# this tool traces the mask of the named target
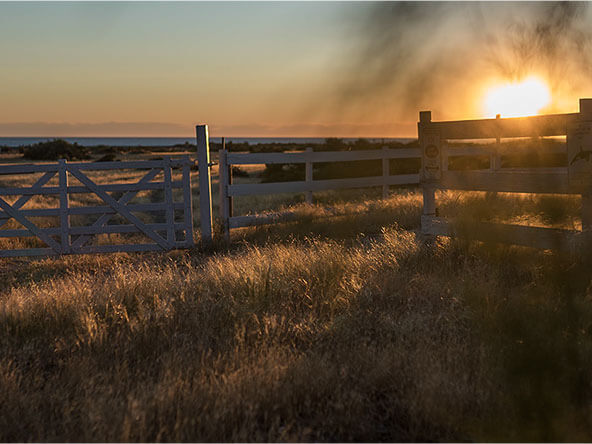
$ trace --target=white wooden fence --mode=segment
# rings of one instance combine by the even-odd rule
[[[190,167],[193,163],[188,157],[173,159],[166,157],[162,160],[123,162],[70,163],[63,160],[52,164],[18,165],[3,165],[0,169],[0,181],[3,175],[24,176],[43,173],[32,186],[0,187],[0,238],[17,238],[36,237],[44,246],[0,250],[0,257],[29,256],[107,252],[160,251],[183,247],[190,247],[194,244],[193,233]],[[137,183],[99,184],[89,177],[88,171],[132,170],[147,170]],[[146,243],[132,243],[101,245],[91,245],[94,235],[115,233],[138,233],[152,242]],[[163,195],[162,202],[132,203],[141,191],[161,191]],[[41,196],[49,202],[53,198],[58,205],[54,208],[24,208],[34,196]],[[101,204],[84,204],[90,200],[77,200],[73,206],[70,198],[76,193],[97,196]],[[97,217],[90,225],[72,225],[70,219],[75,216]],[[137,213],[143,214],[145,219],[160,215],[165,220],[157,223],[142,220]],[[30,219],[43,217],[44,225],[51,221],[51,226],[40,226]],[[172,180],[174,169],[180,170],[181,181]],[[175,189],[181,190],[181,199],[178,203],[173,199]],[[7,196],[21,196],[10,205]],[[4,228],[11,221],[17,228]],[[181,220],[177,221],[176,213],[182,213]],[[108,224],[114,219],[120,223]],[[118,197],[109,193],[117,193]]]
[[[232,216],[232,199],[239,196],[286,193],[306,193],[306,202],[312,203],[312,192],[349,188],[361,188],[377,186],[381,186],[383,191],[383,197],[388,196],[389,185],[419,184],[419,174],[408,174],[390,175],[390,159],[418,158],[422,155],[418,148],[410,148],[392,149],[326,152],[314,152],[311,147],[304,152],[282,153],[230,153],[223,148],[219,153],[220,199],[220,214],[225,236],[228,240],[230,229],[235,228],[273,223],[281,217],[280,213],[260,215]],[[300,164],[305,163],[305,181],[247,184],[232,184],[232,165],[276,164]],[[326,162],[361,161],[364,160],[382,160],[382,176],[320,180],[313,180],[313,164]]]
[[[310,147],[304,152],[280,153],[230,153],[224,149],[219,152],[220,208],[225,237],[235,228],[272,223],[281,218],[281,214],[233,216],[232,199],[240,196],[283,193],[306,193],[306,202],[312,202],[312,193],[327,190],[381,186],[385,197],[391,185],[421,184],[423,191],[422,231],[427,234],[452,236],[468,234],[437,215],[435,192],[440,189],[527,193],[578,194],[582,196],[582,231],[487,223],[474,224],[470,235],[476,238],[546,248],[572,249],[584,234],[592,233],[592,99],[580,99],[580,113],[548,115],[520,118],[433,122],[429,111],[421,112],[418,126],[419,148],[391,149],[338,152],[314,152]],[[0,187],[0,239],[33,237],[45,245],[0,250],[0,257],[127,251],[169,250],[194,245],[193,236],[190,168],[194,163],[188,157],[173,159],[168,157],[157,161],[77,163],[60,162],[40,165],[5,165],[0,167],[0,179],[5,175],[43,174],[30,186]],[[568,166],[559,168],[501,168],[501,139],[534,136],[567,136],[566,149]],[[208,125],[200,125],[196,127],[199,175],[200,217],[202,240],[206,245],[212,241],[212,201]],[[247,184],[232,184],[232,165],[293,164],[305,164],[305,181]],[[313,163],[382,160],[381,176],[340,179],[314,180]],[[137,183],[97,184],[85,171],[144,169],[148,171]],[[486,155],[490,157],[490,169],[453,171],[448,169],[449,156]],[[89,243],[95,235],[139,233],[153,242],[99,245]],[[390,175],[390,159],[421,158],[420,174]],[[70,195],[86,192],[99,198],[102,205],[70,206]],[[53,196],[58,202],[55,208],[24,208],[34,196]],[[162,190],[163,202],[131,203],[141,191]],[[447,140],[496,139],[496,144],[457,148]],[[90,225],[73,225],[70,218],[84,215],[99,215]],[[165,221],[143,221],[135,213],[162,214]],[[37,225],[30,218],[52,218],[58,222],[50,227]],[[182,199],[178,202],[173,199],[173,190],[181,189]],[[173,169],[181,170],[181,181],[173,180]],[[9,204],[6,196],[21,196]],[[18,227],[2,228],[12,220]],[[123,223],[109,224],[112,219],[121,219]],[[108,193],[122,193],[121,198]],[[182,213],[181,220],[177,220],[176,213]],[[79,184],[68,184],[70,178]]]
[[[432,122],[430,111],[420,112],[418,131],[422,158],[421,181],[423,189],[423,212],[421,221],[422,231],[427,234],[453,236],[458,235],[471,237],[480,240],[491,240],[548,249],[559,249],[572,250],[579,242],[584,234],[592,229],[592,99],[580,99],[580,113],[548,115],[519,118],[450,121]],[[435,193],[436,189],[474,190],[498,192],[527,193],[575,194],[582,195],[582,231],[488,223],[472,223],[468,230],[437,216]],[[502,168],[500,160],[500,139],[505,138],[534,137],[540,136],[567,136],[566,146],[561,151],[567,155],[568,166],[556,168]],[[448,160],[450,156],[485,155],[490,156],[490,168],[486,170],[452,171],[448,170]],[[446,142],[452,139],[495,139],[496,143],[479,147],[457,148]]]

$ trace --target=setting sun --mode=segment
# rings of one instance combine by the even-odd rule
[[[495,87],[489,90],[485,99],[485,110],[488,115],[492,116],[500,113],[502,117],[518,117],[532,115],[536,114],[549,103],[551,98],[549,90],[546,84],[536,77],[530,77],[518,83],[511,83]]]

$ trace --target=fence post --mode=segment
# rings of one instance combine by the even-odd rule
[[[228,196],[228,186],[230,182],[229,166],[227,160],[227,150],[223,141],[223,148],[219,152],[219,182],[220,216],[222,225],[224,240],[228,242],[230,241],[230,230],[229,221],[231,210],[230,199]]]
[[[592,189],[588,189],[581,195],[582,209],[581,217],[582,225],[582,231],[592,231]],[[586,125],[589,129],[592,125],[592,99],[580,99],[579,103],[580,111],[580,125]],[[588,179],[588,188],[590,185]],[[585,147],[589,149],[592,147]]]
[[[70,229],[69,207],[68,194],[68,185],[67,164],[65,159],[59,159],[59,191],[60,207],[59,206],[60,221],[61,254],[67,254],[71,253],[71,246],[69,233]]]
[[[495,147],[492,152],[490,156],[490,170],[496,171],[500,169],[501,167],[500,145],[501,143],[500,131],[499,127],[501,115],[497,113],[496,118],[496,142]]]
[[[447,140],[443,140],[442,142],[441,140],[441,156],[442,168],[442,172],[448,171],[449,167],[448,163],[449,161],[449,148]]]
[[[174,212],[172,188],[172,181],[171,160],[169,156],[164,156],[163,159],[164,189],[165,208],[167,231],[167,240],[170,249],[174,248],[175,244]]]
[[[382,161],[382,173],[383,179],[382,194],[382,198],[384,199],[388,198],[389,192],[389,188],[388,179],[390,175],[390,159],[388,158],[389,148],[385,146],[386,147],[382,147],[382,152],[383,156]]]
[[[192,199],[191,184],[191,162],[188,155],[182,167],[183,196],[184,208],[185,241],[186,246],[190,248],[194,246],[193,229]]]
[[[306,204],[313,204],[313,193],[311,189],[313,180],[313,163],[311,159],[313,151],[313,147],[307,147],[306,150],[307,156],[307,160],[305,164],[305,181],[309,189],[306,193]]]
[[[421,219],[421,229],[423,234],[432,234],[432,222],[437,214],[435,198],[435,191],[438,183],[441,177],[441,146],[440,135],[438,131],[430,129],[431,115],[431,111],[420,111],[419,115],[418,130],[418,136],[422,157],[422,162],[420,176],[423,192],[423,207]]]
[[[209,142],[208,125],[196,125],[197,152],[199,177],[200,218],[201,233],[203,242],[209,245],[212,241],[212,195],[211,190],[210,159]]]

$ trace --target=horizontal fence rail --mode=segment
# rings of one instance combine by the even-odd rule
[[[232,198],[240,196],[287,193],[306,193],[306,202],[312,203],[312,192],[352,188],[362,188],[378,186],[383,186],[383,197],[387,197],[390,185],[410,185],[419,183],[419,174],[406,174],[390,175],[390,159],[420,159],[421,151],[417,148],[411,148],[371,150],[314,152],[311,147],[303,152],[273,153],[229,153],[223,148],[219,154],[220,198],[220,215],[223,223],[224,235],[228,239],[230,229],[256,225],[269,224],[289,219],[289,215],[277,214],[238,216],[232,216]],[[305,164],[305,181],[246,184],[232,184],[232,165],[256,165],[258,164]],[[313,180],[313,164],[318,163],[366,161],[369,160],[382,160],[382,176],[336,179]]]
[[[399,149],[368,150],[350,151],[336,151],[316,152],[312,151],[292,153],[227,153],[227,164],[232,165],[274,164],[305,163],[339,162],[348,161],[376,160],[389,159],[414,158],[420,158],[420,152],[418,148],[403,148]]]
[[[551,171],[537,171],[518,169],[506,171],[501,170],[495,171],[443,171],[438,188],[445,189],[503,192],[524,193],[574,194],[579,194],[575,190],[571,190],[568,184],[568,177],[567,168],[556,168]]]
[[[443,139],[482,139],[509,138],[544,136],[561,136],[566,134],[568,126],[578,121],[579,117],[579,113],[566,114],[546,115],[527,117],[507,118],[458,121],[450,121],[430,122],[430,129],[438,131]]]
[[[394,185],[415,184],[419,183],[419,174],[408,174],[407,175],[363,177],[359,178],[320,180],[309,182],[305,181],[251,184],[233,184],[228,186],[227,195],[231,197],[238,196],[256,195],[269,194],[310,192],[351,188],[361,188],[386,185]]]
[[[162,251],[177,248],[186,248],[194,245],[190,169],[194,162],[187,156],[173,159],[167,156],[161,160],[120,162],[68,162],[64,160],[51,164],[19,165],[0,165],[0,180],[9,175],[24,179],[35,173],[44,173],[32,186],[0,187],[0,239],[37,238],[29,248],[6,248],[0,250],[0,257],[35,256],[109,252]],[[96,183],[103,173],[108,171],[115,174],[130,170],[140,176],[138,181],[130,183]],[[124,243],[97,245],[96,235],[135,234],[134,239],[123,238]],[[33,198],[55,199],[56,208],[24,208]],[[147,192],[150,200],[155,197],[162,202],[131,202],[142,192]],[[10,205],[5,196],[21,196]],[[83,218],[84,224],[73,224],[73,217]],[[181,180],[173,180],[174,170],[181,176]],[[178,201],[173,198],[175,189],[182,198]],[[81,200],[73,197],[81,194],[88,195]],[[32,218],[46,218],[40,222],[34,222]],[[88,176],[91,171],[97,171],[99,175]],[[143,238],[151,242],[138,243]],[[89,203],[93,199],[99,203]],[[9,223],[14,226],[5,227]]]
[[[592,99],[580,99],[580,113],[548,115],[519,118],[502,118],[478,120],[431,122],[431,111],[421,112],[418,127],[419,142],[422,155],[420,178],[423,190],[422,232],[432,235],[460,236],[477,240],[483,240],[529,246],[546,249],[560,249],[572,251],[583,239],[589,239],[592,231],[592,139]],[[556,194],[578,194],[582,196],[582,231],[472,221],[468,226],[464,221],[451,222],[437,216],[435,191],[439,189],[497,192]],[[565,146],[547,146],[540,153],[558,155],[565,160],[565,167],[502,168],[501,156],[519,154],[515,146],[508,148],[501,145],[501,138],[541,137],[542,136],[567,136]],[[449,163],[454,156],[489,156],[489,169],[449,170]],[[496,139],[495,143],[478,146],[454,146],[449,139]]]

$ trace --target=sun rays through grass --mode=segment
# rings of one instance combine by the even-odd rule
[[[588,440],[591,434],[588,406],[592,313],[588,260],[524,248],[468,243],[441,238],[426,240],[417,233],[422,199],[417,192],[402,192],[385,201],[334,202],[330,207],[299,204],[289,208],[299,215],[294,222],[235,232],[232,245],[220,245],[210,252],[191,251],[154,254],[87,256],[2,262],[0,296],[0,439],[7,441],[329,441]],[[557,224],[568,223],[578,212],[578,203],[568,199],[496,195],[443,193],[440,197],[442,211],[458,215],[461,208],[484,220],[494,212],[510,219],[521,211],[540,224],[544,212]]]

